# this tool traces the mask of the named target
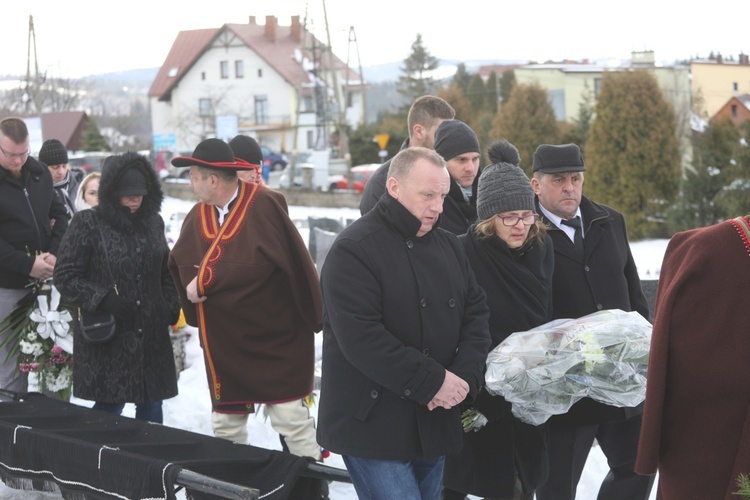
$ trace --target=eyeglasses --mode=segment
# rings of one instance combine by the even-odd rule
[[[528,226],[533,225],[540,217],[536,214],[529,214],[531,215],[519,216],[515,216],[511,215],[505,216],[497,215],[498,218],[502,220],[503,225],[509,227],[517,225],[519,221]]]
[[[26,152],[18,154],[9,153],[7,152],[0,146],[0,151],[8,158],[12,160],[13,159],[18,159],[25,160],[29,155],[30,151],[28,149]]]

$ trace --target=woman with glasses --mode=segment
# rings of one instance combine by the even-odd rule
[[[488,151],[491,164],[483,170],[478,183],[477,205],[478,221],[460,238],[479,283],[486,292],[490,315],[491,348],[495,347],[513,332],[524,331],[548,322],[551,314],[551,284],[553,269],[553,250],[551,241],[535,210],[534,193],[528,178],[519,167],[520,159],[517,149],[505,140],[493,143]],[[533,426],[522,423],[511,414],[511,405],[500,396],[493,396],[483,389],[475,401],[464,409],[464,416],[477,416],[476,424],[464,434],[464,448],[460,453],[446,457],[444,480],[444,499],[462,499],[469,494],[491,499],[533,499],[535,487],[546,478],[545,426]]]

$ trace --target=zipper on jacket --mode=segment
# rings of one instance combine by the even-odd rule
[[[38,250],[43,252],[43,247],[41,234],[39,230],[39,226],[36,218],[30,201],[30,197],[29,193],[24,185],[23,191],[34,223],[34,227],[38,240]]]

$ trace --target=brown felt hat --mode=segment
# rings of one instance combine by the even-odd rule
[[[176,167],[189,167],[195,165],[220,170],[229,170],[233,171],[244,170],[251,170],[255,168],[254,166],[241,159],[235,157],[231,147],[225,141],[215,138],[209,138],[198,144],[191,156],[182,156],[174,157],[171,161],[172,165]]]

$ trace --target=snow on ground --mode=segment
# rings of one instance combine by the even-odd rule
[[[211,405],[201,350],[195,328],[185,327],[189,337],[186,343],[186,368],[179,375],[179,395],[164,402],[165,425],[207,435],[212,435],[210,420]],[[642,279],[657,279],[668,240],[649,240],[632,244],[631,248]],[[577,500],[588,500],[596,498],[599,486],[608,471],[606,460],[599,447],[595,446],[591,452],[578,487]],[[343,223],[359,216],[358,209],[289,206],[290,216],[295,222],[304,240],[308,238],[307,216],[336,218]],[[277,450],[281,449],[278,436],[267,421],[262,410],[249,418],[250,443],[255,446]],[[0,500],[48,500],[59,498],[58,494],[19,491],[13,490],[0,483]],[[162,213],[165,222],[169,223],[173,214],[186,213],[195,203],[172,198],[165,198]],[[348,500],[357,498],[353,487],[347,483],[335,482],[330,485],[330,500]],[[324,463],[334,467],[345,468],[340,455],[332,454]],[[317,369],[319,369],[322,335],[316,335],[316,349]],[[135,417],[134,405],[127,404],[123,413],[126,417]],[[70,402],[91,408],[93,403],[73,397]],[[317,418],[317,406],[312,409],[312,416]],[[650,498],[655,500],[655,487]]]

